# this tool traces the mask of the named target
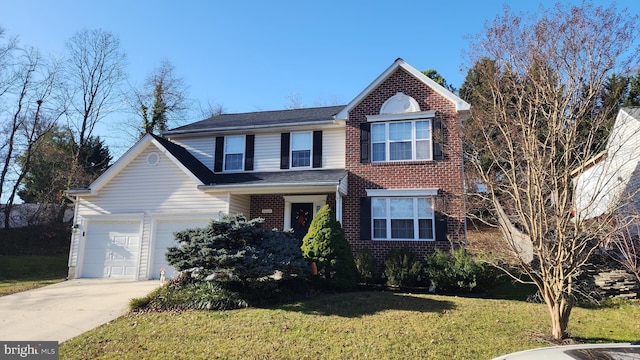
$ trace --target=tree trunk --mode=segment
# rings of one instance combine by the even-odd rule
[[[573,300],[567,298],[567,295],[561,296],[560,300],[555,299],[550,295],[542,295],[546,303],[550,313],[552,328],[552,337],[556,340],[561,340],[568,337],[567,331],[569,320],[573,305]]]

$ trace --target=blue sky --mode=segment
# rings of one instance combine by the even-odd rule
[[[459,87],[464,79],[467,66],[464,53],[469,43],[468,36],[481,32],[486,21],[494,19],[503,9],[503,1],[359,1],[339,0],[307,1],[301,0],[210,1],[116,0],[102,1],[74,0],[0,0],[0,25],[9,36],[18,36],[22,44],[33,46],[50,55],[61,55],[66,40],[83,28],[101,28],[117,35],[128,58],[129,81],[132,85],[141,84],[149,73],[167,59],[175,66],[175,74],[189,86],[189,97],[204,104],[208,102],[221,104],[228,113],[281,109],[287,106],[287,97],[295,94],[307,107],[347,103],[399,56],[419,70],[436,69],[454,86]],[[516,11],[536,11],[541,4],[546,7],[553,6],[553,1],[512,1],[510,7]],[[640,0],[621,0],[616,2],[619,8],[628,8],[632,14],[640,13]],[[110,142],[115,136],[105,123],[99,133]],[[607,0],[595,4],[610,4]]]

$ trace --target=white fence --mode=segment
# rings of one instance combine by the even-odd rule
[[[51,223],[55,221],[60,209],[60,205],[40,204],[13,204],[10,216],[10,227],[15,228],[24,227],[32,225],[42,225]],[[71,207],[65,210],[63,218],[63,222],[67,222],[73,220],[73,208]],[[4,228],[4,214],[5,206],[3,203],[0,207],[0,228]]]

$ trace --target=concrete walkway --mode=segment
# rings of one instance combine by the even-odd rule
[[[0,298],[0,341],[55,341],[62,342],[110,321],[126,313],[130,299],[144,296],[159,286],[159,281],[143,281],[100,279],[74,279],[32,290],[6,296]]]

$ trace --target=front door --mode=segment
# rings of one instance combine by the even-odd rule
[[[296,238],[301,239],[305,236],[309,228],[310,223],[313,217],[313,203],[291,203],[291,226],[293,230],[294,234]]]

